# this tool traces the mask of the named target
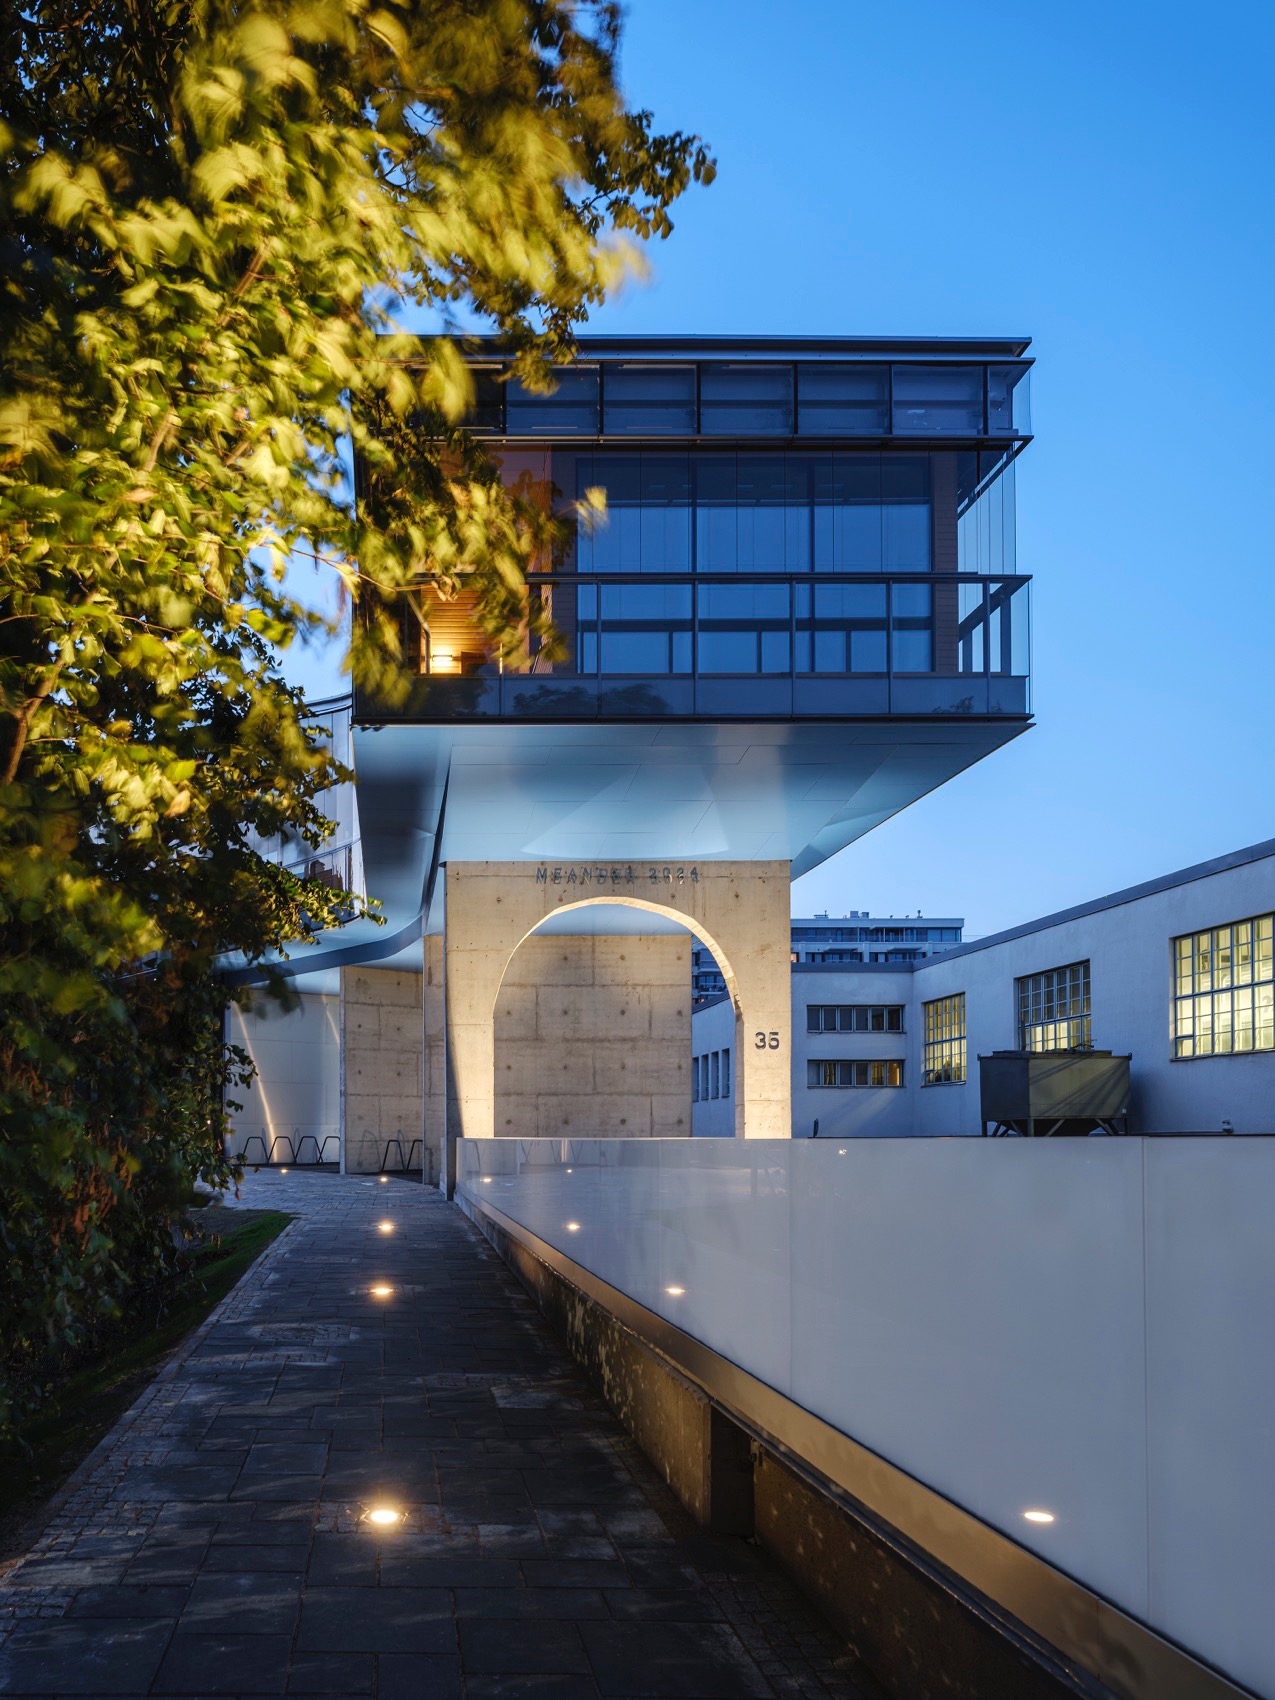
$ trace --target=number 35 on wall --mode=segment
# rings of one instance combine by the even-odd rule
[[[780,1048],[780,1037],[778,1031],[772,1031],[768,1033],[761,1031],[755,1031],[755,1048],[776,1050]]]

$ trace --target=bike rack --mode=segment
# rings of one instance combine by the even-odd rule
[[[382,1173],[393,1172],[404,1172],[406,1168],[401,1141],[397,1138],[393,1138],[386,1142],[380,1167]],[[397,1170],[390,1171],[389,1160],[389,1153],[391,1148],[398,1149],[399,1165]]]
[[[280,1144],[286,1145],[289,1153],[287,1160],[290,1164],[295,1164],[296,1160],[295,1150],[291,1137],[284,1135],[278,1135],[272,1140],[270,1162],[273,1166],[276,1162],[275,1151]]]

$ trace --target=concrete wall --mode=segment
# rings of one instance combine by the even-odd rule
[[[423,1137],[423,974],[365,967],[341,969],[342,1090],[346,1173],[379,1171],[387,1140],[399,1139],[406,1162],[412,1142]],[[391,1152],[391,1163],[397,1163],[397,1153]]]
[[[299,1153],[303,1162],[317,1160],[316,1143],[328,1161],[337,1161],[341,1126],[340,1087],[339,998],[336,994],[302,993],[295,1008],[285,1012],[279,1004],[258,991],[250,1011],[230,1007],[226,1038],[247,1051],[258,1068],[258,1077],[249,1088],[234,1088],[230,1095],[244,1106],[232,1115],[233,1134],[227,1145],[232,1157],[246,1152],[249,1160],[289,1162]]]
[[[519,945],[550,917],[597,904],[616,905],[676,919],[710,948],[730,982],[745,1030],[762,1041],[754,1051],[747,1037],[740,1047],[736,1071],[736,1133],[752,1138],[787,1136],[791,1124],[790,1071],[789,899],[791,870],[788,862],[547,865],[520,863],[449,863],[446,872],[446,941],[447,1137],[489,1138],[495,1134],[495,1008],[507,967]]]
[[[685,1137],[691,1132],[690,1069],[690,934],[679,937],[532,936],[516,951],[506,971],[497,1001],[495,1023],[495,1132],[500,1137]]]

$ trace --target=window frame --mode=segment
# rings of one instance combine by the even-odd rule
[[[811,1090],[900,1090],[906,1085],[905,1058],[807,1058],[807,1088]],[[882,1078],[873,1080],[871,1073],[880,1069]],[[815,1071],[820,1071],[825,1077],[820,1079],[815,1078]],[[861,1071],[867,1073],[867,1079],[857,1078]],[[825,1078],[830,1071],[835,1078]]]
[[[968,1083],[967,1028],[966,994],[964,990],[924,1001],[922,1005],[922,1087],[949,1085],[964,1085]],[[948,1017],[944,1023],[939,1019],[944,1016]],[[959,1018],[956,1008],[959,1003]]]
[[[1171,1061],[1187,1062],[1239,1056],[1247,1057],[1275,1051],[1275,911],[1268,911],[1174,936],[1170,939],[1169,1043]],[[1245,1031],[1236,1015],[1247,1002],[1249,1045],[1236,1044],[1236,1036]],[[1237,961],[1238,929],[1247,929],[1248,961]],[[1208,1049],[1197,1049],[1203,1036],[1200,1019],[1206,1004]],[[1190,1009],[1190,1033],[1184,1032],[1181,1024],[1185,1005]],[[1188,989],[1183,991],[1183,956],[1190,965]],[[1202,969],[1202,942],[1207,940],[1208,968]],[[1215,1042],[1222,1031],[1230,1041],[1226,1048],[1219,1048]],[[1217,964],[1218,949],[1227,950],[1225,967]],[[1225,946],[1220,946],[1219,935],[1227,934]],[[1218,1023],[1225,1005],[1225,1025]]]
[[[1016,1033],[1019,1051],[1034,1054],[1092,1050],[1092,986],[1091,959],[1085,958],[1015,977],[1014,986]],[[1071,1007],[1074,1000],[1070,976],[1079,973],[1082,1008],[1074,1014]],[[1028,1042],[1033,1031],[1043,1034],[1053,1028],[1055,1042],[1037,1045]],[[1067,976],[1065,999],[1059,999],[1060,976]],[[1078,1023],[1083,1036],[1080,1043],[1073,1042],[1072,1029]],[[1067,1028],[1066,1042],[1057,1043],[1057,1029]],[[1067,1012],[1058,1013],[1064,1003]]]

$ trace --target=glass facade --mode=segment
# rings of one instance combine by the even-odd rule
[[[1019,1048],[1025,1051],[1044,1052],[1091,1048],[1090,963],[1085,961],[1017,979]]]
[[[553,393],[533,394],[498,364],[475,363],[476,405],[468,423],[473,430],[515,437],[711,437],[1024,438],[1030,435],[1029,361],[971,362],[928,360],[897,361],[741,359],[588,361],[587,351],[578,363],[555,371]]]
[[[1172,1024],[1173,1056],[1180,1058],[1225,1055],[1275,1049],[1275,969],[1272,958],[1272,938],[1275,916],[1269,914],[1175,938],[1173,942],[1174,990]]]
[[[926,1086],[942,1084],[963,1083],[967,1077],[965,993],[958,993],[923,1003],[923,1033],[922,1084]]]
[[[475,364],[476,428],[499,438],[491,450],[510,489],[564,520],[565,542],[533,565],[528,588],[529,642],[500,649],[480,629],[475,598],[421,588],[417,609],[403,611],[402,640],[422,684],[405,705],[369,717],[430,720],[936,716],[1029,714],[1029,583],[1015,568],[1013,458],[1025,441],[1026,361],[1003,359],[779,359],[761,353],[749,358],[586,358],[557,372],[553,394],[537,394],[493,364]],[[551,643],[534,634],[544,615],[558,636]]]
[[[807,1066],[807,1085],[813,1088],[903,1087],[903,1063],[899,1060],[846,1061],[829,1059],[821,1060],[811,1059]]]

